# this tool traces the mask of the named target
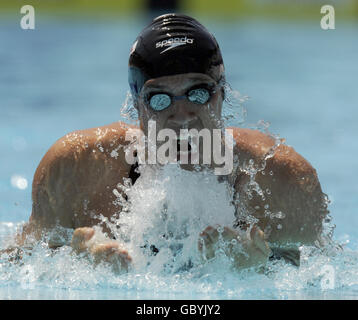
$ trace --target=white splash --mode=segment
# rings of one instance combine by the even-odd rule
[[[149,167],[143,167],[140,177],[127,194],[130,206],[121,215],[119,220],[120,224],[119,237],[121,237],[132,256],[137,268],[141,269],[149,264],[158,272],[165,270],[174,272],[187,264],[194,263],[198,257],[197,245],[200,233],[208,226],[224,225],[231,227],[235,221],[234,208],[231,203],[230,188],[226,182],[218,183],[218,177],[208,172],[193,172],[182,170],[176,165],[168,165],[157,171]],[[150,249],[154,245],[159,251],[155,256]]]

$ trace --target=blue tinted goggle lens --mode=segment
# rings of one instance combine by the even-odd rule
[[[171,105],[171,97],[167,94],[162,93],[158,94],[154,94],[150,99],[150,104],[151,108],[157,111],[159,111],[163,110],[167,108]]]
[[[210,98],[210,93],[208,89],[204,88],[197,88],[199,89],[194,89],[189,91],[186,96],[174,96],[173,98],[169,95],[165,93],[160,93],[152,95],[149,101],[149,103],[152,109],[156,111],[160,111],[165,109],[169,107],[172,103],[172,99],[177,100],[181,98],[186,98],[190,101],[197,104],[205,104]]]

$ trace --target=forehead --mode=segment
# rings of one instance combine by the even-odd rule
[[[209,76],[205,74],[197,73],[189,73],[187,74],[182,74],[169,76],[165,76],[153,79],[150,79],[145,82],[143,89],[145,90],[153,88],[158,89],[166,89],[178,91],[186,89],[194,85],[202,83],[215,83],[215,80]]]

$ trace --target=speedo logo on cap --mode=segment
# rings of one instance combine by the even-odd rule
[[[193,44],[194,40],[193,38],[187,38],[187,36],[183,37],[179,37],[167,39],[156,43],[156,48],[160,48],[167,47],[167,48],[160,52],[160,54],[179,46],[181,46],[187,44]]]

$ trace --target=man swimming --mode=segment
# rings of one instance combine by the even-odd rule
[[[299,257],[288,250],[284,254],[283,246],[296,243],[313,244],[319,239],[322,231],[322,221],[329,211],[314,168],[292,148],[282,144],[277,147],[273,138],[257,130],[231,128],[235,144],[233,148],[234,171],[226,176],[235,191],[233,203],[236,207],[236,221],[234,226],[222,226],[221,237],[231,244],[226,252],[233,260],[238,269],[265,263],[269,258],[282,257],[298,265]],[[121,210],[112,189],[130,178],[133,185],[138,177],[137,164],[128,163],[126,153],[129,142],[125,135],[136,127],[121,122],[117,122],[106,126],[72,132],[58,140],[48,151],[41,161],[34,175],[32,194],[33,205],[30,219],[17,241],[24,246],[31,237],[39,240],[42,235],[58,226],[75,230],[70,243],[76,253],[84,252],[93,255],[95,263],[106,261],[117,265],[120,270],[127,270],[131,264],[130,252],[111,239],[110,230],[105,230],[109,238],[102,241],[93,241],[96,232],[93,227],[100,222],[99,215],[110,218]],[[138,36],[131,50],[129,60],[129,83],[141,130],[148,136],[150,120],[156,123],[155,134],[165,129],[170,129],[179,136],[182,129],[210,130],[222,129],[222,108],[225,97],[225,78],[223,61],[219,46],[211,33],[195,19],[181,14],[167,14],[156,18]],[[205,259],[215,258],[215,244],[220,236],[217,226],[207,226],[198,236],[198,249]],[[175,142],[181,155],[187,155],[189,160],[194,159],[195,151],[190,142],[186,152],[181,151],[181,139]],[[203,145],[199,144],[199,167],[214,168],[216,163],[203,164]],[[236,252],[234,238],[245,250],[245,256]],[[196,170],[198,166],[189,163],[180,165],[186,170]],[[63,244],[51,240],[48,245],[54,248]],[[254,175],[249,169],[262,167]],[[281,215],[281,219],[273,219],[272,214]],[[155,147],[163,145],[163,141],[159,141]],[[258,190],[269,190],[264,194]],[[256,185],[256,191],[249,188]]]

